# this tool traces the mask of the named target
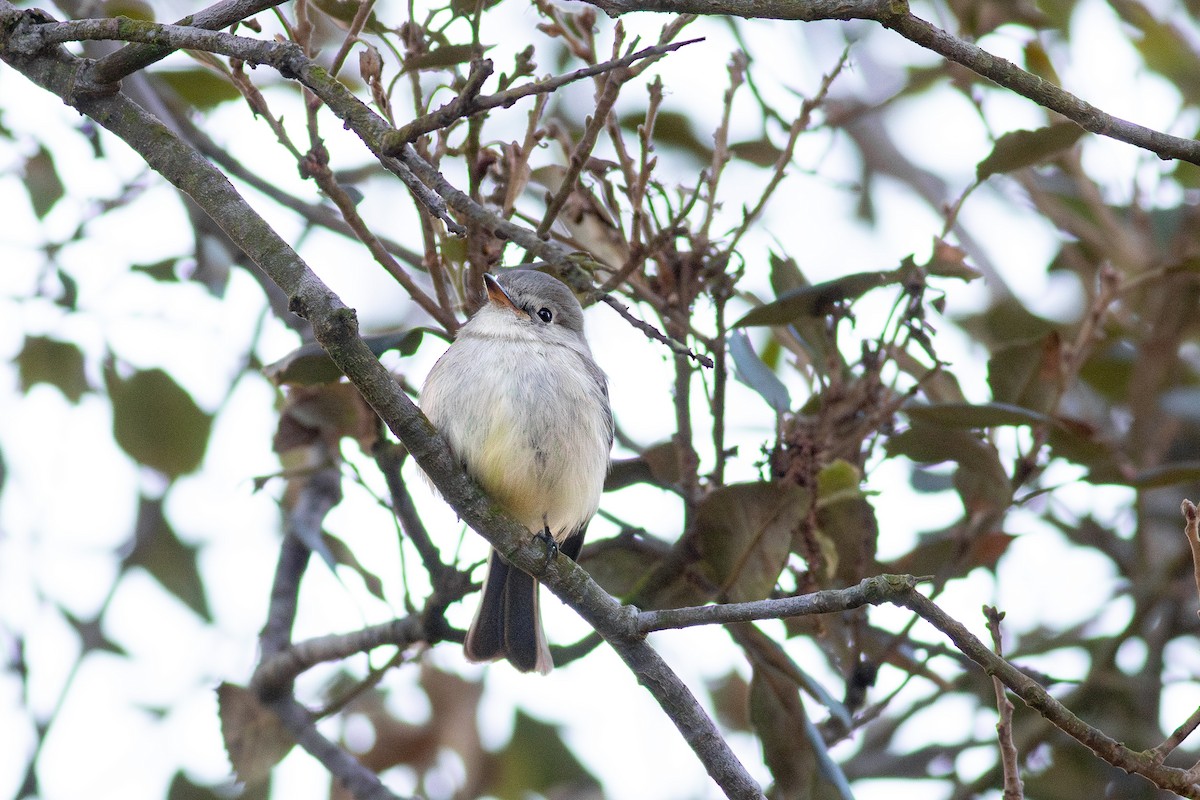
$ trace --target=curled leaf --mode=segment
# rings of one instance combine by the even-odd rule
[[[728,348],[735,367],[735,374],[741,381],[754,390],[778,413],[783,413],[789,410],[792,405],[789,391],[783,383],[755,352],[747,334],[739,329],[731,332],[728,338]]]
[[[784,325],[792,323],[799,319],[823,316],[829,313],[837,303],[857,299],[872,289],[899,282],[907,272],[903,267],[893,270],[858,273],[817,284],[798,288],[781,295],[775,300],[752,310],[735,323],[733,327],[743,327],[757,325]]]

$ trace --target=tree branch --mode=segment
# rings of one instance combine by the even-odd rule
[[[991,54],[973,44],[953,36],[911,13],[877,20],[916,44],[933,51],[1022,96],[1073,121],[1090,132],[1125,142],[1154,153],[1162,159],[1177,159],[1200,165],[1200,141],[1173,136],[1115,117],[1045,80],[1022,69],[1006,59]]]
[[[566,85],[583,79],[626,67],[642,59],[651,59],[702,40],[698,38],[676,43],[654,45],[618,58],[584,68],[563,75],[549,77],[519,85],[491,95],[481,96],[461,94],[438,109],[401,126],[384,140],[384,152],[391,155],[398,155],[405,144],[413,141],[422,135],[447,126],[455,120],[500,107],[510,107],[522,98],[539,94],[549,94]]]
[[[349,753],[325,737],[317,730],[309,712],[289,696],[266,703],[268,708],[277,716],[299,745],[315,758],[350,791],[357,800],[399,800],[399,797],[386,788],[375,773],[366,767]]]
[[[862,580],[858,585],[849,588],[824,590],[792,597],[735,603],[644,611],[637,613],[636,629],[642,634],[669,629],[679,629],[701,625],[737,623],[845,611],[867,605],[886,603],[898,604],[916,587],[917,579],[906,575],[881,575]]]
[[[124,77],[148,66],[174,52],[176,48],[143,44],[136,44],[127,46],[96,61],[90,68],[90,80],[98,84],[109,84],[118,82]],[[177,25],[212,30],[219,30],[250,17],[262,11],[281,4],[285,0],[222,0],[212,6],[177,21]]]
[[[952,35],[910,12],[906,0],[698,0],[583,0],[614,16],[636,11],[734,16],[749,19],[767,19],[803,21],[863,19],[877,22],[918,45],[966,67],[974,72],[1075,122],[1088,131],[1131,144],[1166,159],[1177,159],[1200,165],[1200,141],[1173,136],[1113,116],[1006,60]]]
[[[897,604],[910,609],[950,638],[958,650],[1000,681],[1054,726],[1086,746],[1101,759],[1127,772],[1143,776],[1160,788],[1167,789],[1188,798],[1200,798],[1200,787],[1188,771],[1155,763],[1153,751],[1135,752],[1109,736],[1084,722],[1034,680],[1016,667],[991,651],[986,645],[931,601],[914,590],[907,591]]]
[[[722,624],[844,611],[870,604],[888,603],[909,609],[950,638],[957,650],[999,681],[1053,725],[1087,747],[1103,760],[1132,774],[1138,774],[1160,787],[1189,798],[1200,798],[1200,777],[1189,771],[1161,765],[1162,755],[1156,749],[1138,753],[1084,722],[1034,680],[988,647],[934,603],[916,590],[918,579],[904,575],[882,575],[864,580],[857,585],[846,589],[820,591],[795,597],[719,605],[638,612],[635,625],[641,633],[706,624]]]
[[[768,19],[798,21],[878,19],[891,14],[905,13],[907,7],[903,0],[785,0],[583,0],[614,17],[636,11],[675,14],[724,15],[752,19]]]
[[[348,633],[318,637],[291,645],[263,659],[252,678],[251,686],[259,695],[274,696],[282,689],[286,689],[296,677],[317,664],[342,659],[386,645],[404,648],[425,640],[423,620],[415,614]]]

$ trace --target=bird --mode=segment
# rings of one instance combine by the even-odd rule
[[[533,269],[512,269],[495,276],[485,273],[486,302],[458,331],[453,342],[432,368],[419,395],[420,406],[469,475],[514,519],[574,560],[579,554],[590,519],[596,513],[608,467],[614,431],[606,376],[595,361],[584,335],[582,307],[573,292],[557,278]],[[548,673],[554,666],[541,622],[538,581],[491,550],[480,601],[465,638],[464,653],[469,662],[489,662],[504,658],[521,672]]]

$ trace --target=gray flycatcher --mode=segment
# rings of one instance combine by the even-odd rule
[[[420,407],[441,433],[470,476],[503,508],[536,535],[549,534],[567,557],[578,557],[588,523],[596,511],[609,464],[613,425],[605,375],[594,361],[583,333],[582,307],[570,289],[558,279],[534,270],[516,269],[496,277],[484,275],[488,301],[458,331],[454,342],[432,368],[420,395]],[[464,653],[470,661],[482,662],[505,658],[520,671],[550,672],[553,663],[540,619],[539,582],[491,551],[480,604],[465,638]]]

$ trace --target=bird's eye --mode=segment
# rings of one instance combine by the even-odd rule
[[[537,316],[545,323],[550,323],[553,318],[553,312],[549,309],[544,307],[537,310]]]

